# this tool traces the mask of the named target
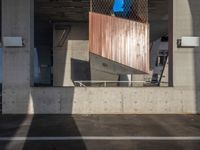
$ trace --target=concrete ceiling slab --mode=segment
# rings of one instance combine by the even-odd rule
[[[90,4],[89,0],[35,0],[35,15],[36,19],[41,20],[61,21],[87,21],[88,19],[88,13],[90,8]]]
[[[90,9],[90,0],[35,0],[35,16],[36,20],[48,21],[55,22],[87,22],[88,20],[88,13]],[[149,13],[150,33],[150,37],[151,41],[155,40],[161,36],[166,35],[168,31],[168,1],[170,0],[149,0]]]
[[[35,0],[35,15],[37,19],[47,20],[58,21],[87,21],[88,19],[88,13],[90,9],[90,0]],[[149,20],[158,20],[167,19],[168,5],[168,0],[149,0]]]

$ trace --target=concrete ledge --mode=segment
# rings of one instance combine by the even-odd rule
[[[14,107],[11,109],[6,109],[9,101],[4,101],[3,107],[4,113],[14,113],[45,114],[194,114],[199,113],[199,108],[200,106],[198,101],[196,98],[199,91],[196,93],[194,89],[186,88],[97,88],[93,87],[83,88],[76,87],[60,88],[37,88],[33,87],[35,88],[31,88],[31,94],[29,104],[23,105],[18,105],[18,108]],[[21,107],[21,111],[19,111],[19,107]]]

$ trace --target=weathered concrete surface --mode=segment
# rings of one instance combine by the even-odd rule
[[[200,18],[199,20],[200,12],[200,1],[196,0],[173,0],[172,5],[173,3],[173,17],[172,15],[173,29],[172,27],[173,32],[171,33],[173,37],[173,70],[174,86],[180,86],[184,87],[186,86],[195,87],[199,87],[200,85],[200,80],[198,76],[199,76],[200,72],[199,63],[200,65],[200,47],[194,48],[177,48],[177,39],[179,39],[183,36],[196,36],[200,37]]]
[[[88,77],[88,74],[90,74],[89,69],[89,61],[88,34],[88,25],[85,23],[67,23],[65,24],[56,24],[54,30],[54,40],[53,57],[53,85],[56,86],[73,86],[73,80],[83,80],[90,77]],[[59,42],[63,40],[61,40],[63,33],[67,32],[69,29],[69,33],[70,34],[66,35],[66,40],[64,37],[64,42],[62,46],[59,45]],[[55,29],[57,25],[68,26],[68,28],[64,29]],[[79,68],[81,67],[82,69]]]
[[[143,74],[143,73],[138,71],[133,68],[129,67],[111,60],[104,58],[94,54],[90,53],[90,66],[91,70],[94,69],[111,74],[129,74],[134,73],[139,74]]]
[[[137,88],[97,88],[93,87],[89,88],[77,88],[70,87],[68,88],[32,88],[31,105],[30,106],[31,113],[40,114],[78,114],[192,114],[199,113],[199,109],[200,105],[196,101],[196,93],[194,89],[188,88],[143,88],[145,87]],[[14,108],[10,113],[19,113]]]
[[[196,99],[196,94],[200,95],[200,92],[196,93],[194,89],[190,88],[147,88],[142,87],[138,88],[97,88],[93,87],[89,88],[77,88],[70,87],[68,88],[32,88],[31,91],[30,100],[26,102],[20,101],[19,100],[18,105],[11,103],[7,103],[3,107],[7,110],[6,113],[11,114],[18,114],[22,113],[37,114],[194,114],[199,113],[200,106]]]
[[[169,70],[170,68],[169,76],[169,80],[170,82],[173,77],[173,83],[169,83],[172,85],[172,84],[176,87],[191,88],[192,90],[193,96],[189,97],[192,94],[188,95],[188,99],[189,98],[195,98],[194,101],[195,106],[197,111],[199,112],[200,110],[200,91],[200,77],[199,79],[200,70],[199,66],[200,62],[200,47],[192,48],[178,48],[177,45],[177,39],[179,39],[183,36],[199,36],[200,38],[200,18],[199,20],[200,12],[200,1],[192,0],[170,0],[170,20],[169,45],[169,50],[171,50],[169,61]]]
[[[96,136],[98,137],[107,136],[155,136],[169,137],[180,136],[186,137],[191,136],[200,136],[200,116],[196,115],[94,115],[84,116],[75,115],[71,116],[61,115],[57,115],[23,116],[12,116],[7,115],[3,116],[0,116],[0,137],[51,137],[86,136]],[[13,141],[0,141],[0,149],[3,150],[42,150],[62,150],[66,149],[85,150],[106,150],[110,149],[119,150],[156,150],[160,149],[165,150],[199,150],[200,145],[200,141],[163,141],[159,140],[155,141],[145,141],[127,140],[123,141],[117,140],[89,140],[67,141]]]
[[[120,80],[122,81],[128,81],[127,76],[129,74],[131,74],[135,73],[135,75],[142,74],[142,73],[132,68],[116,62],[110,60],[99,56],[94,54],[90,53],[90,66],[91,80],[95,80],[112,81],[118,81],[121,73],[122,77],[124,74],[125,78],[123,79]]]
[[[3,47],[3,105],[3,113],[12,112],[13,110],[21,113],[25,113],[29,110],[27,108],[29,103],[30,95],[30,87],[32,83],[32,76],[33,74],[31,68],[33,69],[31,58],[32,58],[32,53],[34,46],[34,39],[33,34],[34,26],[33,18],[34,20],[33,1],[31,0],[2,0],[2,36],[9,36],[13,37],[18,36],[23,37],[25,46],[17,48],[7,47]]]

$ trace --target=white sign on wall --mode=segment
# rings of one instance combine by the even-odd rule
[[[199,47],[200,45],[200,37],[182,37],[181,40],[181,47]]]
[[[22,37],[3,37],[3,45],[6,47],[22,47],[23,45],[23,41]]]

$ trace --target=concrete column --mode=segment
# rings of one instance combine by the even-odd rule
[[[69,86],[73,85],[72,81],[71,80],[71,59],[70,61],[71,55],[71,43],[68,43],[68,41],[69,35],[71,31],[71,27],[69,26],[64,27],[64,25],[54,25],[53,36],[53,86]],[[63,28],[62,28],[58,26],[63,26]]]
[[[88,39],[88,24],[84,23],[61,23],[59,24],[55,24],[54,30],[53,43],[53,85],[56,86],[74,86],[73,81],[74,80],[88,80],[85,74],[89,74],[87,70],[89,64]]]
[[[3,113],[27,113],[29,104],[30,94],[30,87],[32,83],[32,74],[33,76],[32,69],[33,69],[32,64],[33,64],[31,60],[34,47],[34,8],[33,10],[34,4],[34,0],[2,0],[2,37],[9,36],[13,37],[18,36],[23,37],[25,46],[21,47],[3,47]]]
[[[171,15],[170,16],[171,19],[169,36],[171,41],[169,42],[171,43],[170,48],[174,50],[173,51],[170,56],[173,58],[173,70],[171,70],[173,74],[173,82],[174,86],[183,87],[191,87],[191,88],[200,86],[200,81],[199,77],[200,73],[200,66],[199,68],[200,60],[200,47],[194,48],[178,48],[177,45],[177,39],[179,39],[184,36],[199,36],[200,38],[200,17],[199,19],[200,13],[200,1],[198,0],[170,0]],[[170,58],[170,65],[172,61]]]

